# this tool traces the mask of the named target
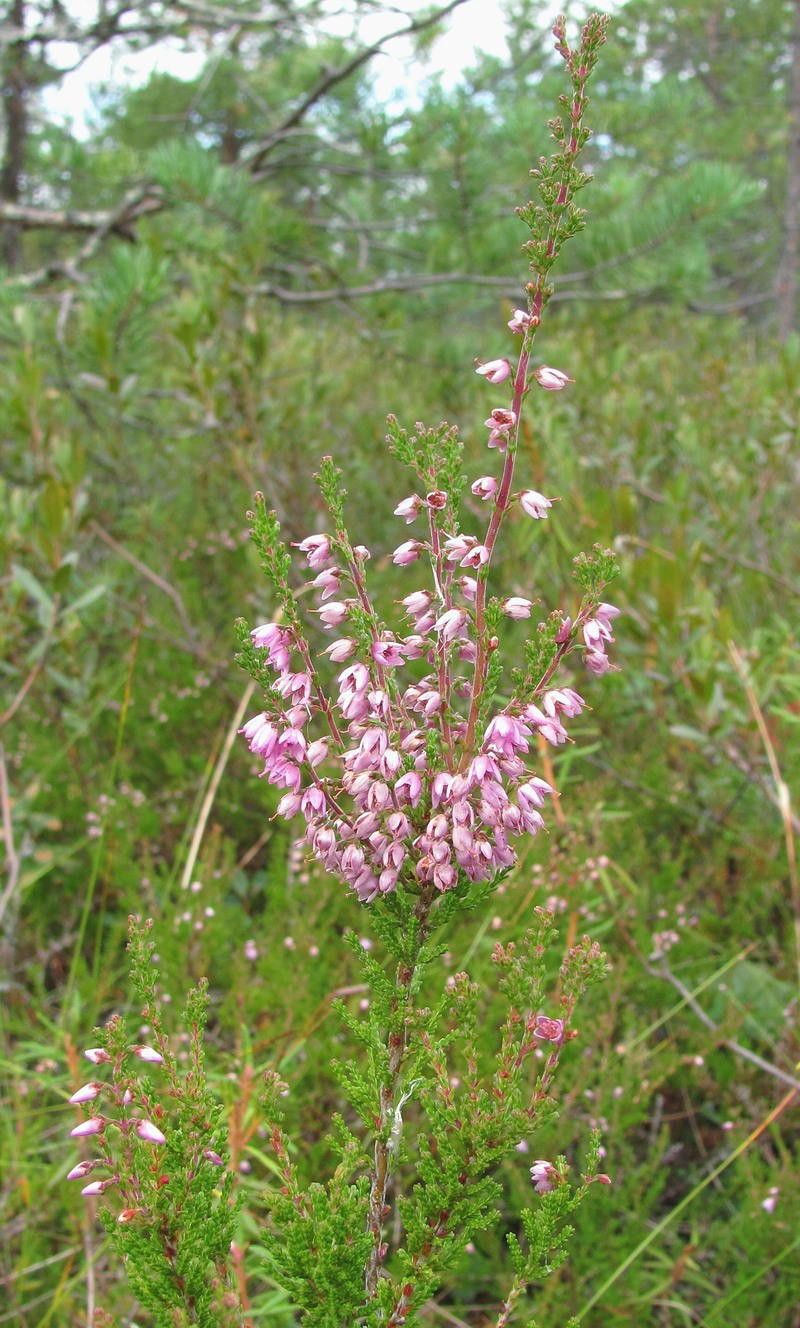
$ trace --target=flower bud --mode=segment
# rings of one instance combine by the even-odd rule
[[[105,1118],[98,1116],[93,1116],[83,1121],[77,1126],[70,1131],[71,1137],[82,1138],[102,1133],[105,1128],[106,1122]]]
[[[97,1047],[86,1049],[84,1053],[85,1058],[94,1064],[109,1063],[112,1058],[104,1048]]]
[[[166,1138],[160,1129],[151,1122],[147,1120],[141,1120],[136,1123],[136,1134],[144,1141],[156,1144],[166,1144]]]
[[[82,1087],[70,1096],[69,1101],[70,1104],[79,1104],[94,1100],[102,1091],[105,1085],[99,1082],[90,1082]]]
[[[532,374],[540,386],[549,391],[559,391],[575,381],[562,371],[546,366],[542,366]]]
[[[133,1054],[143,1062],[155,1064],[164,1064],[164,1058],[156,1049],[146,1046],[141,1045],[132,1047]]]

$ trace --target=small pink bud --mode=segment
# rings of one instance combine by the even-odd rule
[[[91,1101],[98,1097],[105,1086],[103,1083],[95,1082],[90,1082],[82,1087],[70,1096],[69,1103],[74,1104],[78,1104]]]
[[[213,1166],[224,1166],[225,1164],[223,1160],[215,1150],[211,1149],[205,1149],[203,1155]]]
[[[96,1180],[91,1182],[82,1188],[81,1193],[84,1196],[89,1197],[101,1194],[112,1185],[116,1183],[113,1177],[102,1180]]]
[[[129,1223],[142,1213],[140,1208],[130,1208],[122,1211],[117,1218],[117,1223],[121,1225]]]
[[[415,561],[419,558],[422,546],[417,540],[409,540],[400,545],[394,552],[392,556],[392,560],[396,565],[403,566],[407,565]]]
[[[407,525],[415,520],[419,513],[422,504],[422,500],[419,496],[415,494],[401,501],[394,510],[394,515],[405,518]]]
[[[107,1164],[101,1159],[85,1160],[79,1163],[68,1172],[66,1179],[71,1180],[82,1179],[98,1166]]]
[[[546,518],[548,509],[552,507],[552,500],[546,498],[535,490],[524,490],[519,495],[520,505],[527,514],[535,519]]]
[[[98,1116],[93,1116],[82,1122],[70,1131],[72,1137],[80,1138],[102,1133],[106,1124],[105,1118]]]
[[[132,1047],[133,1054],[143,1062],[155,1064],[163,1064],[164,1060],[163,1056],[156,1049],[143,1045]]]
[[[549,391],[559,391],[575,381],[562,371],[546,366],[542,366],[532,374],[540,386]]]
[[[88,1048],[84,1052],[84,1057],[94,1064],[98,1064],[110,1062],[112,1058],[104,1048]]]
[[[166,1144],[166,1138],[159,1128],[151,1122],[147,1120],[142,1120],[137,1122],[136,1127],[136,1132],[142,1140],[156,1144]]]
[[[476,372],[482,376],[486,377],[487,381],[496,384],[503,383],[509,376],[511,371],[511,367],[507,359],[502,358],[483,363],[476,361],[477,366]]]
[[[502,602],[502,608],[504,613],[511,618],[515,620],[526,619],[530,617],[531,613],[532,602],[527,599],[520,597],[509,597]]]
[[[471,487],[471,493],[485,501],[493,496],[497,488],[497,481],[494,477],[488,476],[483,476],[476,480]]]
[[[563,644],[569,640],[572,626],[571,618],[567,615],[563,620],[556,634],[555,639],[558,644]]]

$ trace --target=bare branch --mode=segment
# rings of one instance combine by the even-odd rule
[[[242,164],[252,171],[256,171],[272,148],[284,138],[287,133],[301,122],[312,107],[335,86],[380,52],[386,43],[402,36],[412,36],[433,26],[462,4],[466,0],[450,0],[447,5],[424,18],[412,21],[388,34],[357,52],[343,65],[337,68],[325,70],[317,83],[276,129],[259,144],[253,145],[242,157]]]

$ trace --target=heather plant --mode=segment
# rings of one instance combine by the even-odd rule
[[[239,620],[240,662],[263,692],[263,707],[240,730],[268,783],[282,791],[277,816],[304,821],[303,843],[332,883],[353,893],[353,911],[365,907],[389,964],[348,933],[370,998],[358,1016],[341,1003],[338,1011],[360,1054],[330,1066],[340,1089],[328,1144],[338,1163],[328,1179],[306,1177],[301,1150],[285,1127],[282,1108],[287,1088],[276,1071],[267,1075],[262,1108],[277,1183],[267,1194],[260,1257],[306,1321],[320,1327],[410,1325],[477,1232],[501,1219],[506,1227],[513,1277],[494,1316],[498,1328],[512,1322],[526,1290],[561,1266],[571,1231],[569,1217],[603,1175],[599,1134],[590,1135],[583,1163],[560,1156],[533,1162],[530,1205],[510,1219],[495,1172],[557,1111],[552,1088],[562,1057],[576,1035],[577,1001],[608,970],[604,954],[587,936],[570,946],[555,973],[551,960],[556,934],[552,912],[538,907],[521,943],[495,946],[496,991],[484,992],[462,972],[437,991],[430,971],[461,915],[481,908],[517,863],[520,841],[540,833],[553,784],[537,772],[547,750],[568,742],[567,724],[586,708],[571,669],[580,662],[592,677],[607,673],[617,609],[604,598],[616,570],[612,554],[599,547],[574,559],[575,601],[570,614],[556,608],[537,625],[518,660],[507,646],[508,624],[531,619],[533,599],[490,596],[491,563],[504,523],[514,514],[543,523],[555,501],[516,479],[522,420],[530,401],[569,389],[568,373],[534,361],[535,339],[552,293],[551,272],[564,246],[585,224],[575,198],[589,179],[577,165],[586,140],[586,86],[605,36],[606,18],[593,14],[572,49],[561,16],[553,29],[572,89],[550,126],[556,147],[534,170],[539,198],[516,211],[529,233],[527,299],[507,324],[521,342],[516,366],[503,356],[477,362],[477,373],[508,398],[490,408],[485,425],[499,475],[464,477],[459,431],[447,424],[408,430],[390,415],[387,447],[414,475],[415,492],[396,503],[395,515],[421,530],[394,549],[393,564],[427,574],[401,601],[404,629],[376,603],[368,582],[369,549],[350,538],[339,469],[325,456],[317,478],[329,525],[296,543],[314,576],[303,590],[317,595],[319,623],[336,637],[320,654],[306,620],[277,517],[259,493],[250,516],[253,540],[275,600],[274,620],[252,628]],[[71,1100],[90,1111],[72,1135],[94,1141],[101,1156],[78,1162],[69,1176],[87,1180],[83,1194],[117,1199],[102,1217],[136,1293],[159,1325],[237,1323],[244,1317],[236,1205],[220,1116],[203,1074],[204,987],[188,998],[189,1069],[182,1073],[163,1027],[147,930],[131,922],[133,980],[154,1045],[131,1044],[123,1021],[114,1017],[85,1056],[107,1073],[77,1090]],[[478,1045],[478,1025],[496,1015],[499,1032],[491,1063]],[[465,529],[481,502],[490,510],[481,536]]]

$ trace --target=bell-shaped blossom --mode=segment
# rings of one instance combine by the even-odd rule
[[[532,602],[526,598],[513,596],[507,598],[502,601],[502,610],[506,615],[515,620],[528,619],[531,614]]]
[[[442,490],[432,490],[426,494],[426,503],[429,508],[434,511],[441,511],[447,506],[448,496],[446,492]]]
[[[325,535],[311,535],[293,545],[306,555],[309,567],[313,569],[321,568],[331,557],[331,546],[329,537]]]
[[[542,366],[534,372],[533,376],[540,386],[549,391],[561,391],[569,384],[575,382],[565,372],[547,366]]]
[[[546,518],[548,509],[552,507],[552,500],[546,498],[535,490],[524,490],[519,495],[520,505],[527,514],[535,519]]]
[[[483,476],[474,481],[471,487],[471,493],[485,501],[493,496],[496,491],[498,482],[494,477],[488,476]]]
[[[155,1144],[166,1144],[166,1138],[162,1131],[152,1122],[146,1119],[137,1121],[135,1129],[139,1138],[147,1142]]]
[[[602,676],[610,669],[611,665],[607,655],[603,651],[595,650],[587,650],[584,657],[584,661],[588,670],[598,676]]]
[[[339,601],[331,601],[319,610],[320,619],[324,626],[328,629],[339,626],[347,619],[348,609],[346,603]]]
[[[490,429],[490,436],[488,442],[490,448],[496,448],[503,453],[507,448],[509,439],[513,428],[516,422],[516,415],[513,410],[501,408],[495,408],[485,422],[485,426]]]
[[[410,564],[418,559],[423,545],[418,541],[412,539],[401,544],[394,552],[392,556],[392,560],[396,565],[403,566]]]
[[[328,655],[333,662],[343,662],[349,658],[354,652],[356,648],[356,641],[351,638],[340,638],[325,649],[321,653]]]
[[[405,518],[407,525],[415,520],[419,513],[423,504],[423,500],[418,495],[414,494],[400,502],[394,510],[394,515]]]
[[[506,380],[509,376],[511,372],[511,367],[508,360],[504,358],[500,358],[483,363],[476,361],[476,371],[479,375],[483,376],[490,382],[494,384],[499,384]]]
[[[460,634],[467,620],[467,615],[464,610],[454,609],[448,609],[435,622],[434,627],[444,641],[449,642]]]
[[[397,642],[390,640],[380,640],[372,644],[371,653],[375,662],[383,666],[394,667],[400,666],[405,662],[403,648]]]
[[[463,558],[473,548],[477,545],[477,541],[476,537],[464,534],[459,534],[447,538],[444,543],[445,556],[448,561],[458,561]]]
[[[338,592],[341,575],[341,570],[336,567],[323,569],[314,579],[311,584],[314,589],[321,592],[321,599],[323,603],[334,594]]]
[[[487,547],[481,544],[475,544],[465,555],[460,561],[460,566],[473,569],[477,569],[484,565],[489,561],[490,553]]]
[[[422,789],[422,779],[416,771],[409,771],[397,780],[394,787],[394,791],[398,802],[408,802],[415,809],[420,801]]]
[[[532,316],[526,310],[520,309],[515,309],[511,318],[508,322],[508,326],[511,331],[517,334],[525,334],[532,321]]]
[[[540,1194],[548,1193],[555,1189],[562,1179],[560,1173],[554,1168],[550,1162],[538,1159],[530,1169],[535,1191]]]

